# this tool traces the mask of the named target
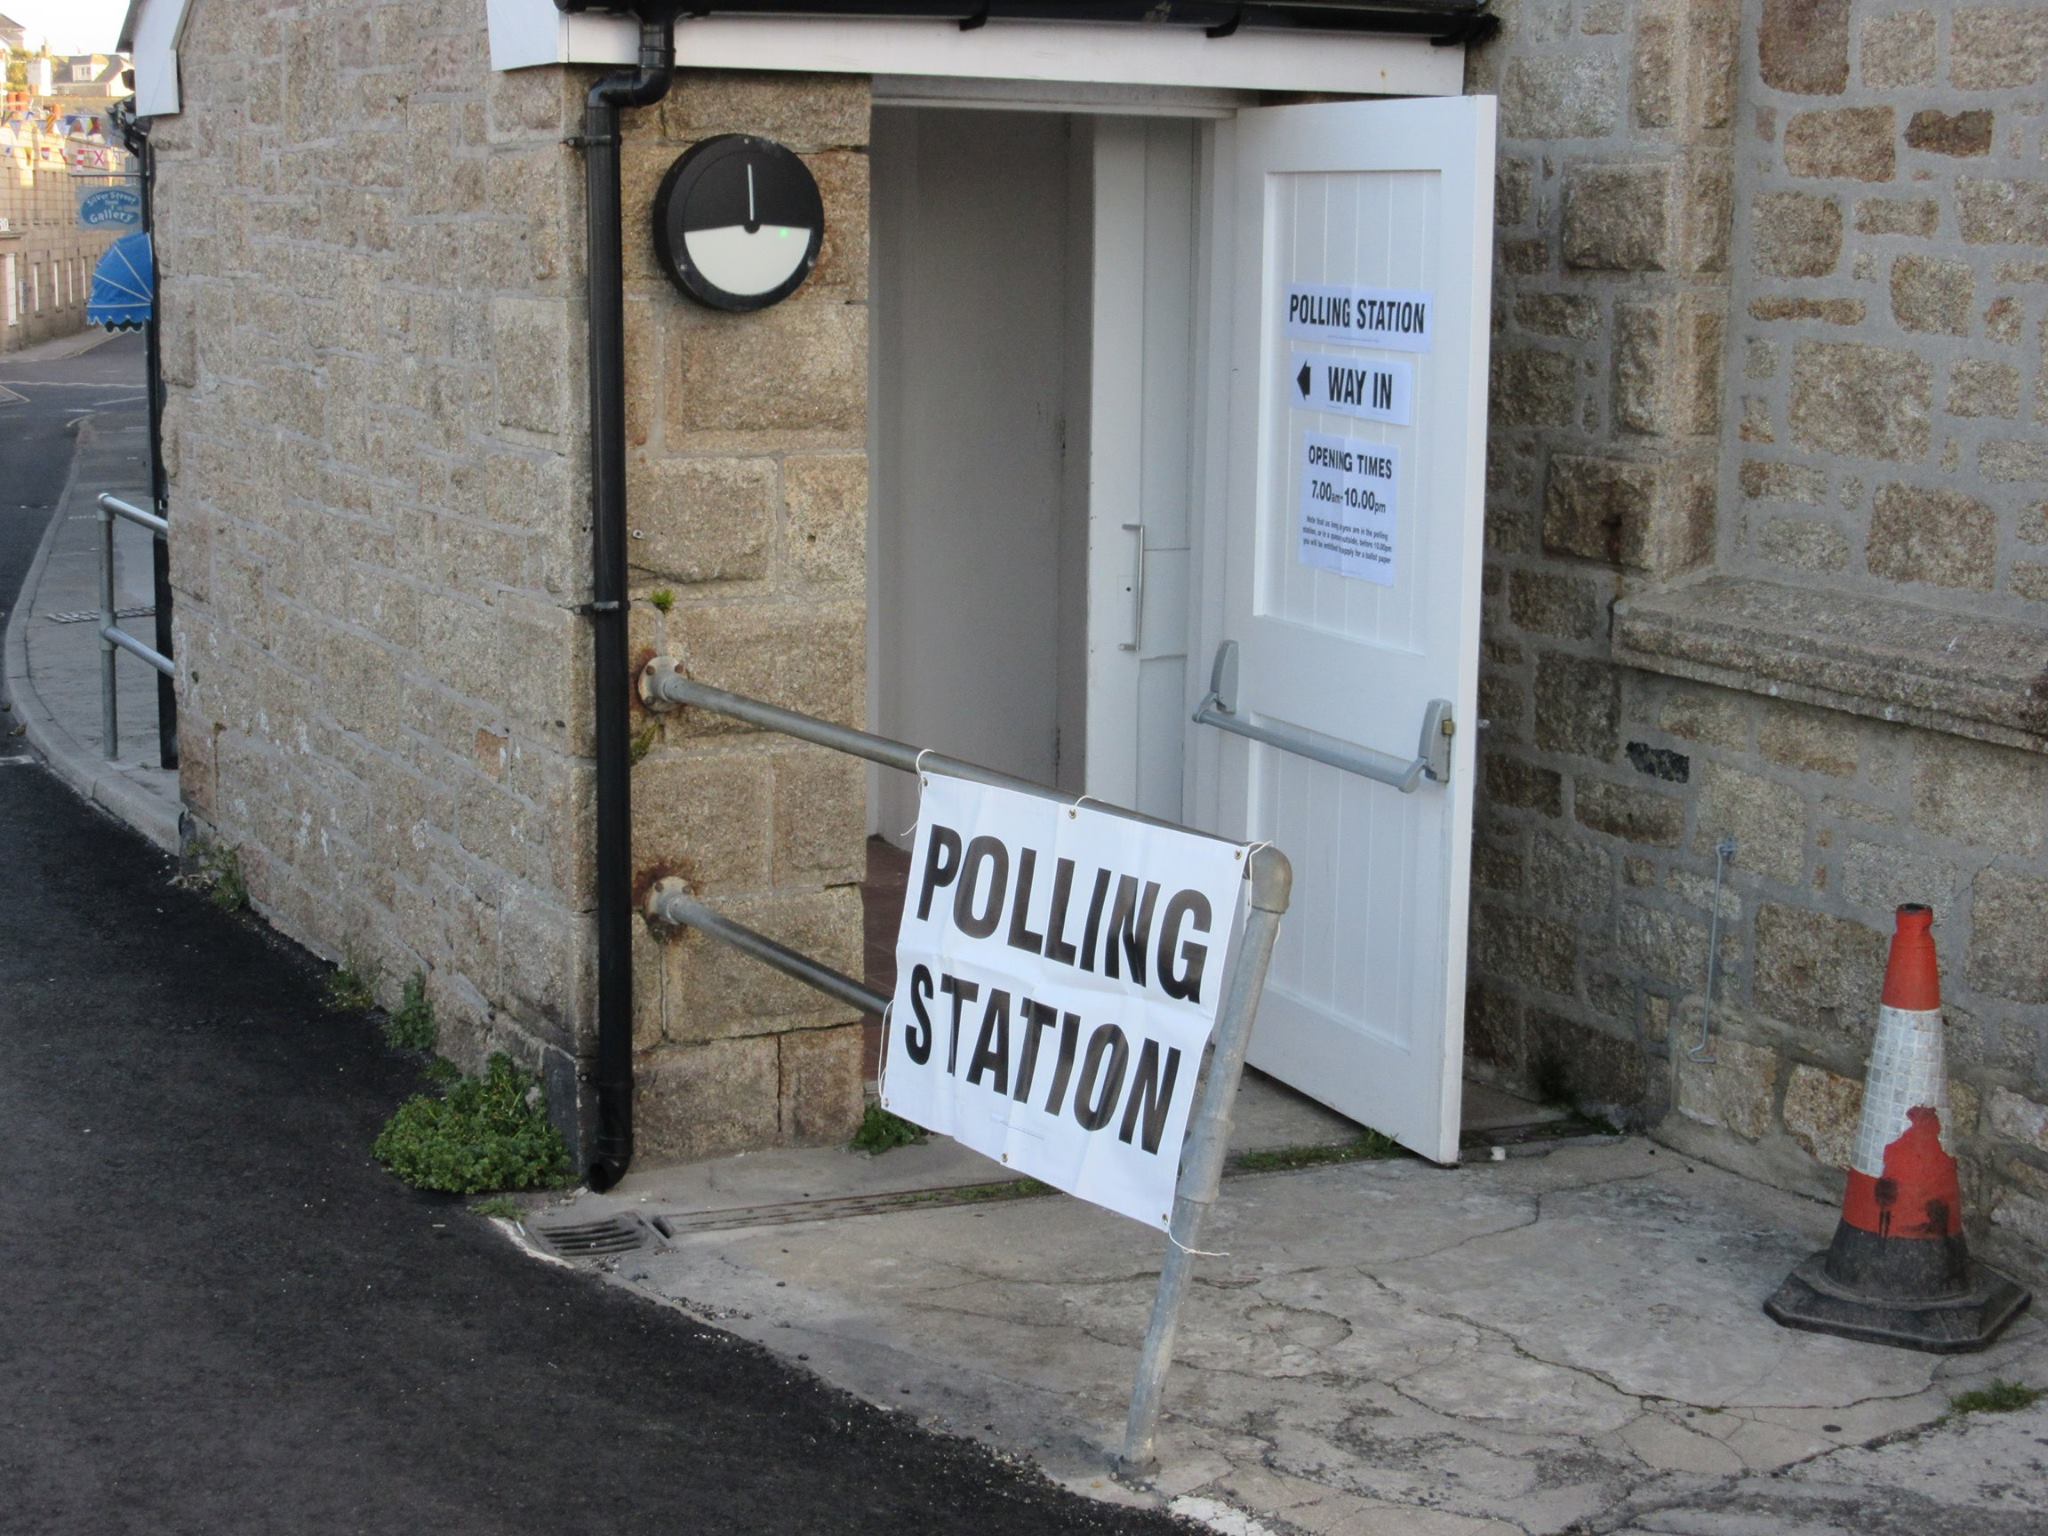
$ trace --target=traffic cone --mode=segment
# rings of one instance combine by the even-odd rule
[[[1918,904],[1899,906],[1884,983],[1877,1036],[1867,1072],[1861,1119],[1838,1225],[1830,1249],[1801,1263],[1764,1307],[1767,1314],[1785,1326],[1936,1352],[1964,1352],[1983,1348],[2031,1301],[2028,1293],[1997,1272],[1971,1262],[1964,1237],[1959,1182],[1950,1142],[1938,963],[1931,933],[1932,909]]]

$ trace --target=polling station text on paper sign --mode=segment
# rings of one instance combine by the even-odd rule
[[[1427,292],[1366,287],[1310,284],[1289,286],[1286,297],[1286,333],[1291,339],[1330,342],[1422,353],[1432,351],[1433,296]]]
[[[1161,1229],[1169,1224],[1182,1144],[1207,1041],[1214,1025],[1244,867],[1242,847],[1020,793],[926,773],[897,952],[897,980],[889,1020],[882,1088],[883,1107],[1056,1187]]]

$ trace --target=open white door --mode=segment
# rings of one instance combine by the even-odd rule
[[[1233,721],[1339,755],[1361,747],[1382,761],[1415,759],[1435,700],[1448,704],[1449,736],[1436,739],[1440,776],[1423,777],[1411,792],[1204,724],[1191,727],[1192,805],[1221,831],[1274,841],[1294,861],[1295,885],[1251,1047],[1252,1064],[1439,1163],[1457,1160],[1474,770],[1495,115],[1491,97],[1247,109],[1219,132],[1215,180],[1217,300],[1210,309],[1210,362],[1227,373],[1210,398],[1225,428],[1208,501],[1195,672],[1206,674],[1222,643],[1237,645]]]

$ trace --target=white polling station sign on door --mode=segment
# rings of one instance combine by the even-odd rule
[[[1244,866],[1243,847],[1011,791],[925,773],[897,955],[897,981],[889,1014],[881,1095],[884,1108],[1068,1192],[1163,1230],[1169,1225],[1183,1139],[1207,1041],[1215,1021]]]
[[[1304,435],[1300,501],[1299,556],[1303,564],[1387,586],[1395,585],[1397,545],[1396,487],[1399,457],[1395,447],[1309,433]]]
[[[1431,351],[1432,295],[1426,292],[1331,285],[1292,285],[1287,290],[1286,333],[1289,339],[1338,343],[1420,353]]]

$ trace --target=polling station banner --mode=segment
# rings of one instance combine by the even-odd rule
[[[1170,1220],[1181,1149],[1207,1040],[1215,1023],[1244,867],[1243,847],[1016,792],[926,773],[902,922],[882,1081],[883,1107],[1071,1194],[1165,1230]]]

